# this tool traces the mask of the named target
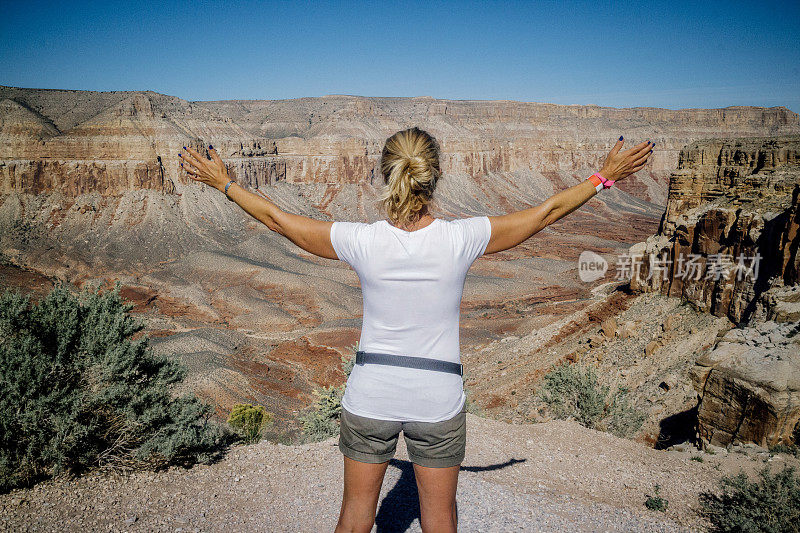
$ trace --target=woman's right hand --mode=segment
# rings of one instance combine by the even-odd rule
[[[652,154],[652,148],[656,145],[647,141],[623,152],[619,152],[625,142],[621,136],[618,142],[617,142],[608,155],[602,168],[599,172],[600,175],[607,179],[615,181],[621,180],[643,168]]]

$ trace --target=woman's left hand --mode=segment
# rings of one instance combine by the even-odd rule
[[[183,147],[185,152],[178,154],[182,161],[181,166],[192,179],[206,184],[213,187],[221,192],[230,180],[226,167],[224,163],[210,144],[207,150],[211,157],[210,160],[191,148]]]

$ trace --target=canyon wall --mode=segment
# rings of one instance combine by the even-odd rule
[[[764,138],[714,139],[688,144],[681,153],[677,170],[671,176],[667,203],[658,234],[629,248],[628,256],[641,268],[632,270],[631,288],[641,292],[659,292],[684,299],[699,309],[730,320],[735,326],[713,342],[710,350],[697,356],[689,376],[698,395],[696,435],[701,443],[725,446],[736,442],[753,442],[764,447],[797,442],[800,417],[800,248],[800,135]]]
[[[692,140],[714,136],[740,136],[800,133],[798,115],[785,108],[734,107],[715,109],[606,108],[597,106],[572,106],[508,101],[442,100],[427,97],[401,98],[337,95],[299,99],[191,102],[150,91],[120,91],[102,92],[30,89],[0,86],[0,193],[60,191],[71,197],[91,191],[114,196],[129,190],[147,188],[168,194],[179,193],[188,180],[181,175],[177,154],[184,144],[200,150],[211,142],[229,166],[232,176],[258,188],[279,181],[326,184],[379,184],[378,164],[384,140],[397,130],[416,125],[431,132],[441,142],[443,172],[454,179],[477,181],[500,206],[509,192],[493,190],[496,174],[513,183],[547,181],[557,188],[567,186],[572,178],[596,171],[616,138],[624,134],[630,145],[649,139],[658,143],[651,165],[620,185],[621,189],[643,200],[663,206],[669,173],[676,165],[680,148]]]
[[[766,291],[776,292],[797,284],[800,279],[800,259],[797,252],[800,241],[800,135],[771,138],[717,139],[691,143],[681,152],[677,170],[671,174],[668,200],[658,234],[632,247],[628,254],[639,269],[631,279],[632,289],[642,291],[656,291],[685,298],[700,309],[718,316],[727,316],[736,324],[773,311],[758,306]]]

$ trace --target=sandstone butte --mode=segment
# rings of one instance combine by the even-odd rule
[[[377,168],[383,141],[397,130],[416,125],[431,132],[442,143],[444,178],[437,192],[437,208],[443,217],[495,214],[528,207],[592,174],[620,134],[629,146],[648,139],[657,142],[652,164],[515,250],[478,259],[468,278],[462,309],[462,338],[477,401],[494,414],[529,420],[524,395],[556,357],[553,353],[592,334],[573,317],[585,310],[605,278],[590,286],[577,280],[575,260],[587,248],[610,257],[658,233],[636,249],[679,251],[762,250],[764,272],[783,275],[783,286],[767,291],[767,277],[751,284],[684,283],[671,274],[666,281],[633,284],[636,291],[686,297],[700,310],[738,322],[781,324],[797,320],[789,291],[797,282],[796,216],[765,214],[797,209],[792,174],[797,164],[798,115],[785,108],[734,107],[707,109],[614,108],[505,101],[450,100],[339,95],[281,100],[191,102],[150,91],[99,92],[0,87],[0,251],[14,266],[49,277],[63,277],[77,283],[118,278],[139,312],[148,312],[157,346],[191,363],[188,386],[214,401],[220,416],[243,399],[266,405],[280,423],[292,425],[298,410],[311,402],[313,387],[342,383],[338,359],[358,337],[360,303],[357,278],[347,267],[300,252],[250,220],[220,195],[181,176],[177,154],[182,146],[215,146],[235,179],[265,192],[289,210],[321,218],[372,221],[379,216],[374,204],[380,184]],[[798,414],[795,380],[779,386],[775,396],[752,387],[738,395],[742,410],[721,413],[727,380],[741,383],[739,371],[704,359],[694,366],[713,370],[692,378],[702,400],[700,432],[707,442],[723,443],[740,437],[762,443],[786,439]],[[511,347],[527,365],[497,373],[498,358],[507,356]],[[790,350],[787,331],[776,325],[775,344]],[[592,337],[589,353],[614,340]],[[619,303],[611,297],[603,309],[614,309]],[[641,335],[625,336],[628,344],[640,341]],[[744,340],[761,343],[762,332]],[[646,351],[658,358],[657,342]],[[763,214],[740,209],[763,206]]]

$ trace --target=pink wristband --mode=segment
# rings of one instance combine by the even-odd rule
[[[614,184],[614,180],[608,180],[598,173],[596,173],[592,176],[597,176],[601,181],[603,185],[603,188],[609,188]]]

